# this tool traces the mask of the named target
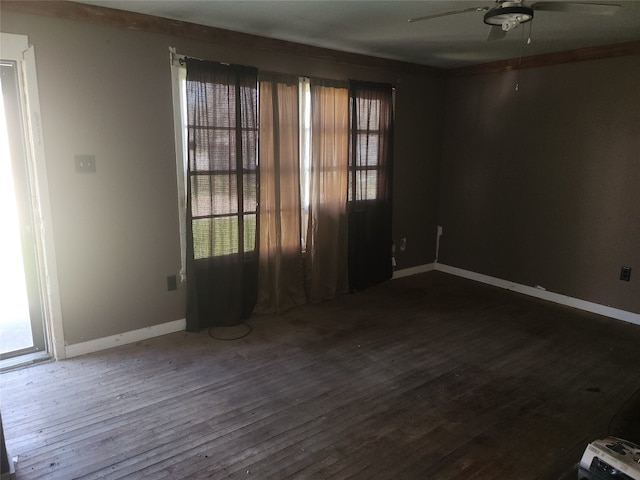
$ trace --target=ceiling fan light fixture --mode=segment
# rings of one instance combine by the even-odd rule
[[[532,8],[520,5],[514,6],[505,6],[492,9],[486,12],[484,16],[484,23],[493,26],[501,26],[504,31],[508,31],[516,27],[522,23],[526,23],[532,20],[534,15],[534,12]]]

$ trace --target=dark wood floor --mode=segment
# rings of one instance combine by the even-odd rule
[[[576,464],[587,442],[623,427],[635,434],[621,412],[631,411],[629,400],[640,386],[640,327],[554,305],[435,272],[397,280],[326,304],[305,306],[280,317],[251,318],[252,333],[243,339],[226,343],[201,334],[179,333],[61,362],[45,364],[1,374],[1,409],[10,455],[18,457],[17,479],[173,478],[340,479],[558,479]]]

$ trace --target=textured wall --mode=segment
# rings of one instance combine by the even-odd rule
[[[1,19],[2,32],[27,35],[35,48],[62,309],[66,344],[73,344],[184,318],[184,289],[168,293],[165,276],[179,272],[180,258],[170,71],[168,46],[176,46],[178,52],[200,58],[252,65],[271,71],[336,78],[391,82],[397,85],[397,129],[394,218],[394,238],[407,237],[409,249],[398,257],[399,266],[408,267],[432,261],[436,213],[437,173],[443,82],[424,75],[406,74],[301,57],[281,51],[266,53],[244,48],[202,43],[148,33],[5,11]],[[97,165],[96,174],[75,174],[73,158],[75,154],[95,154]]]
[[[633,312],[640,313],[640,125],[640,57],[634,56],[523,70],[519,77],[519,91],[514,91],[518,73],[488,74],[448,80],[446,88],[446,109],[438,223],[444,226],[439,262],[527,285],[541,285],[551,291]],[[621,265],[633,266],[631,282],[619,281]]]

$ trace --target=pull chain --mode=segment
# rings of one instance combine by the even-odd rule
[[[518,65],[517,70],[517,75],[516,82],[515,91],[519,91],[519,86],[520,72],[522,61],[522,52],[524,44],[524,27],[521,32],[521,41],[520,48]],[[529,45],[531,44],[531,37],[532,27],[533,21],[529,21],[529,33],[526,44]]]

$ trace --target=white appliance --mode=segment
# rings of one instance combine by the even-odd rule
[[[579,463],[579,480],[640,480],[640,446],[628,441],[614,437],[609,437],[591,442],[587,447]]]

